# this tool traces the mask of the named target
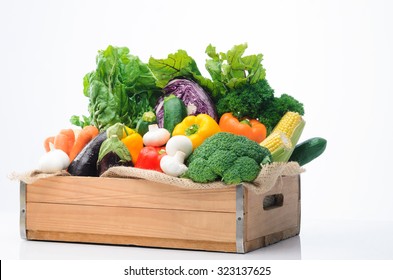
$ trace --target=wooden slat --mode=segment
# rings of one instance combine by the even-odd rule
[[[130,207],[172,209],[182,209],[187,210],[225,212],[236,212],[235,196],[236,198],[235,188],[200,190],[187,189],[165,184],[156,183],[140,179],[105,178],[85,177],[53,177],[41,180],[27,186],[27,202],[38,202],[67,204]]]
[[[141,208],[117,207],[93,206],[71,205],[29,202],[27,206],[26,216],[27,220],[26,226],[27,230],[38,231],[110,235],[123,236],[134,236],[173,239],[193,240],[217,242],[235,242],[236,238],[236,220],[235,213],[206,212],[198,211],[172,210]]]
[[[227,252],[236,252],[236,242],[218,242],[195,240],[169,239],[148,237],[112,235],[98,234],[73,233],[65,232],[43,231],[37,231],[29,230],[26,237],[30,240],[38,240],[55,241],[70,242],[89,243],[106,244],[129,245],[152,247],[186,249],[201,250]]]

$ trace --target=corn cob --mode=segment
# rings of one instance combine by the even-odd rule
[[[273,161],[278,162],[286,162],[290,157],[299,139],[305,125],[305,122],[301,116],[301,115],[295,112],[287,112],[282,118],[276,126],[272,132],[265,140],[260,143],[261,146],[268,148],[272,155]]]

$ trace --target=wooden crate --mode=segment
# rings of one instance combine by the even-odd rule
[[[299,234],[300,228],[300,176],[280,177],[272,190],[262,195],[258,195],[241,185],[222,189],[197,190],[181,188],[175,186],[138,179],[80,177],[53,177],[39,180],[32,184],[21,183],[21,236],[29,240],[40,240],[145,246],[245,253]]]

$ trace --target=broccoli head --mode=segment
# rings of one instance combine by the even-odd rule
[[[272,159],[269,150],[261,146],[257,143],[245,137],[224,132],[220,132],[206,139],[190,156],[187,161],[188,169],[185,176],[196,182],[203,183],[211,182],[221,178],[224,183],[229,184],[238,184],[242,182],[252,182],[258,175],[261,168],[261,164],[270,163]]]
[[[274,90],[271,88],[266,79],[263,79],[253,84],[248,83],[239,88],[234,89],[229,92],[217,102],[217,111],[220,116],[227,112],[232,112],[234,116],[239,118],[246,117],[253,118],[255,119],[259,117],[261,112],[268,108],[269,105],[273,102],[274,98]]]

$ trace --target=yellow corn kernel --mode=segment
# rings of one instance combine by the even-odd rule
[[[278,132],[279,131],[284,133],[288,139],[290,139],[292,143],[292,147],[296,145],[300,137],[302,132],[305,125],[305,122],[300,114],[296,112],[287,112],[281,119],[274,129],[272,133],[274,132]]]
[[[272,133],[265,139],[265,140],[260,143],[260,145],[268,149],[270,152],[272,156],[273,161],[280,161],[285,162],[288,158],[288,153],[290,156],[292,149],[292,145],[290,140],[286,137],[285,133],[277,131]]]
[[[279,131],[284,132],[287,137],[290,139],[296,128],[303,120],[300,114],[296,112],[287,112],[281,119],[274,129],[273,132],[275,131]]]
[[[275,132],[271,134],[261,143],[261,146],[263,146],[268,149],[271,153],[278,149],[281,145],[290,148],[291,144],[290,143],[285,135],[285,133],[283,137],[283,133],[277,132]]]

